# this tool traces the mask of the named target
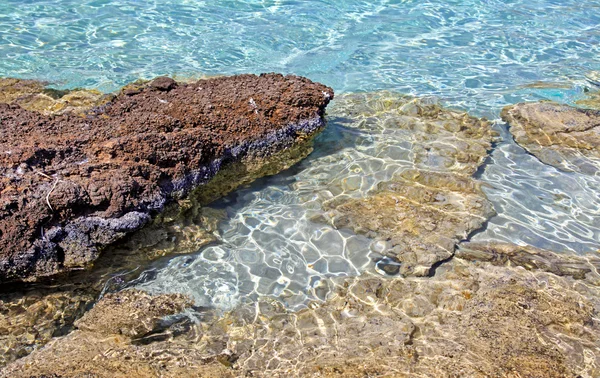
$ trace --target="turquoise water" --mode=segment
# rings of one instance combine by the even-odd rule
[[[0,8],[0,76],[16,76],[48,80],[61,87],[92,86],[108,91],[141,77],[148,78],[163,74],[184,76],[274,71],[303,75],[331,86],[338,91],[348,91],[389,89],[421,95],[434,94],[477,113],[496,113],[498,107],[509,102],[549,95],[529,91],[514,93],[516,86],[540,80],[577,80],[587,71],[600,69],[600,1],[556,0],[509,1],[446,0],[424,1],[204,1],[182,0],[2,0]]]
[[[551,99],[570,103],[581,97],[587,85],[583,75],[600,68],[600,1],[560,0],[502,1],[441,1],[318,1],[68,0],[2,0],[0,10],[0,76],[42,79],[62,88],[91,87],[110,92],[131,81],[165,74],[178,77],[274,71],[302,75],[333,87],[337,93],[388,90],[423,96],[436,96],[446,104],[468,111],[474,115],[497,119],[502,106],[525,100]],[[228,211],[229,219],[221,225],[221,242],[192,256],[177,257],[139,284],[157,292],[175,290],[191,293],[198,303],[229,308],[246,295],[283,295],[292,307],[321,296],[320,277],[360,273],[370,261],[363,252],[379,250],[369,240],[311,222],[306,189],[337,178],[335,172],[351,172],[357,163],[370,179],[363,192],[394,172],[376,172],[378,152],[358,150],[356,136],[331,119],[328,131],[317,139],[316,154],[291,171],[258,183],[217,204]],[[478,177],[489,184],[485,191],[499,214],[473,239],[508,241],[568,252],[585,253],[600,248],[600,178],[563,172],[543,164],[515,144],[500,121],[496,127],[503,137]],[[527,86],[540,81],[556,84],[542,88]],[[393,143],[389,138],[382,142],[388,151]]]

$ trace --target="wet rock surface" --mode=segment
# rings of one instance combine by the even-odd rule
[[[405,170],[391,181],[379,184],[378,189],[366,198],[348,200],[338,204],[333,201],[327,205],[331,210],[324,215],[337,228],[349,228],[356,232],[380,240],[380,254],[396,258],[400,265],[399,272],[404,275],[424,276],[429,274],[433,265],[452,256],[457,242],[466,238],[470,232],[479,229],[494,212],[492,205],[486,198],[478,183],[471,178],[454,174],[415,170]]]
[[[81,318],[75,322],[75,326],[80,330],[107,335],[121,335],[133,338],[144,336],[154,330],[165,316],[177,314],[193,304],[190,300],[181,294],[151,296],[140,290],[129,289],[116,293],[112,293],[105,296],[89,311]]]
[[[20,107],[22,97],[16,95],[3,101],[11,104],[0,104],[0,118],[2,122],[0,149],[5,152],[0,158],[0,190],[2,197],[0,204],[0,281],[29,279],[87,266],[97,258],[100,250],[123,236],[144,226],[173,199],[181,199],[192,190],[206,183],[223,167],[242,161],[242,171],[254,166],[254,174],[259,171],[260,161],[308,140],[324,126],[323,110],[333,96],[331,89],[299,77],[269,74],[259,76],[249,75],[203,80],[192,83],[177,83],[168,78],[159,78],[131,92],[124,91],[104,105],[88,111],[84,116],[70,112],[48,115]],[[35,85],[19,81],[18,85]]]
[[[537,103],[522,103],[506,107],[502,112],[502,117],[510,126],[510,130],[516,142],[543,162],[566,171],[575,171],[593,175],[600,173],[600,111],[592,109],[577,108],[566,105],[549,102],[541,102]]]
[[[256,376],[263,377],[314,376],[360,377],[364,376],[511,377],[592,377],[598,375],[600,339],[597,313],[600,308],[598,274],[595,270],[582,277],[558,276],[542,268],[529,271],[522,268],[454,258],[437,269],[435,276],[427,278],[397,276],[391,279],[370,274],[331,281],[334,292],[327,301],[313,303],[306,309],[296,312],[287,311],[279,302],[265,298],[256,304],[241,307],[221,317],[210,317],[205,312],[203,320],[182,333],[173,328],[165,332],[166,337],[149,339],[145,343],[133,342],[131,338],[115,335],[109,337],[97,329],[92,332],[79,330],[51,342],[44,348],[10,365],[2,372],[5,376],[24,377],[54,374],[61,376],[167,376]],[[97,304],[97,309],[111,309],[113,299],[105,298]],[[147,308],[149,302],[143,293],[140,308]]]
[[[396,259],[395,274],[427,276],[434,265],[452,256],[457,242],[465,238],[473,231],[479,229],[494,212],[492,205],[486,198],[477,181],[471,177],[484,162],[497,136],[489,121],[473,117],[463,112],[442,107],[435,99],[410,97],[388,92],[340,95],[327,112],[349,128],[363,132],[373,139],[391,134],[398,137],[395,145],[375,147],[373,161],[379,160],[380,170],[386,174],[389,166],[394,174],[375,182],[368,191],[359,186],[363,181],[351,176],[340,179],[340,190],[331,183],[329,199],[324,194],[322,204],[324,213],[316,215],[313,219],[330,223],[339,228],[346,228],[379,241],[376,253]]]
[[[48,115],[56,114],[73,113],[80,115],[85,115],[85,113],[95,107],[105,104],[114,98],[114,95],[102,93],[96,90],[79,89],[69,90],[59,90],[47,87],[45,83],[33,80],[26,80],[10,78],[0,78],[0,103],[7,104],[16,104],[27,110],[39,112]]]

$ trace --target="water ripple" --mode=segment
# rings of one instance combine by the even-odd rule
[[[489,221],[487,229],[474,237],[474,241],[494,240],[511,242],[522,245],[526,244],[555,251],[584,253],[600,249],[600,192],[591,188],[600,188],[600,177],[562,171],[542,163],[515,143],[503,124],[502,131],[504,142],[498,146],[491,156],[492,160],[486,167],[480,178],[489,184],[484,190],[499,214]]]

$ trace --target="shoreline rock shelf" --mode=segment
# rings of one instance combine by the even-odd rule
[[[372,161],[383,162],[381,170],[396,167],[395,172],[380,180],[370,179],[373,184],[369,190],[341,190],[331,185],[330,192],[339,194],[322,202],[323,214],[318,214],[315,219],[365,235],[378,241],[377,252],[395,261],[398,272],[402,275],[428,276],[433,267],[452,257],[456,244],[483,225],[496,213],[481,188],[481,183],[472,177],[484,163],[498,136],[490,121],[474,117],[462,111],[445,108],[434,98],[418,98],[385,91],[370,93],[340,95],[328,110],[328,115],[342,119],[345,126],[369,135],[372,139],[394,137],[374,147],[370,157]],[[341,177],[339,187],[348,189],[348,179]]]
[[[78,329],[13,363],[0,372],[11,377],[51,376],[146,377],[264,377],[314,376],[329,377],[396,376],[401,377],[454,377],[458,375],[473,377],[597,377],[600,341],[596,316],[599,304],[598,258],[566,257],[554,252],[506,244],[466,243],[463,253],[439,267],[433,277],[396,276],[390,279],[367,273],[359,277],[331,279],[334,292],[326,301],[318,301],[297,312],[289,311],[273,298],[265,298],[220,316],[212,316],[208,308],[201,322],[186,322],[184,317],[161,323],[162,316],[178,314],[190,301],[181,295],[152,295],[131,289],[108,295],[75,324]],[[532,255],[551,264],[530,265]],[[555,265],[570,269],[557,275]]]
[[[154,294],[131,288],[106,295],[74,323],[74,329],[2,368],[0,375],[15,377],[48,376],[164,377],[195,376],[347,376],[384,375],[411,376],[520,376],[553,377],[598,375],[600,341],[597,321],[600,259],[592,252],[583,257],[507,243],[462,241],[494,213],[478,181],[472,177],[485,160],[497,137],[488,121],[443,108],[427,100],[381,94],[340,96],[329,115],[346,121],[346,126],[364,130],[373,139],[393,132],[395,140],[408,141],[404,160],[384,162],[398,170],[365,189],[342,175],[336,180],[327,179],[327,188],[338,195],[323,201],[319,220],[380,240],[381,254],[397,262],[398,270],[386,278],[368,271],[357,277],[326,278],[322,284],[332,289],[326,300],[315,300],[299,311],[292,311],[276,299],[265,296],[224,313],[209,307],[197,307],[183,294]],[[303,135],[297,135],[291,148],[233,161],[204,187],[202,194],[190,196],[188,207],[169,208],[154,219],[154,225],[173,236],[179,214],[235,188],[234,182],[276,172],[305,155]],[[151,85],[124,96],[164,94]],[[324,95],[322,107],[313,106],[321,120],[328,98]],[[170,82],[160,79],[168,90]]]
[[[84,106],[77,106],[78,113],[48,114],[27,110],[18,104],[18,95],[11,96],[0,104],[0,194],[0,283],[17,280],[30,280],[88,266],[96,259],[102,249],[124,236],[143,227],[169,203],[182,198],[208,182],[218,173],[227,178],[226,168],[233,167],[241,183],[285,168],[310,152],[310,147],[291,153],[287,152],[307,143],[325,126],[324,111],[333,96],[332,89],[304,78],[274,74],[264,74],[214,78],[191,83],[178,83],[164,76],[123,91],[110,100],[95,98],[86,112]],[[210,188],[214,196],[236,188],[226,181],[226,189]]]

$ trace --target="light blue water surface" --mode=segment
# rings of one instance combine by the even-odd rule
[[[477,116],[497,119],[502,106],[525,100],[551,99],[570,103],[581,97],[585,86],[584,73],[600,69],[600,1],[562,0],[454,0],[322,1],[71,0],[1,0],[0,11],[0,76],[41,79],[61,88],[91,87],[110,92],[135,79],[166,75],[180,77],[272,71],[302,75],[333,87],[336,92],[390,90],[423,96],[434,95],[450,106],[461,108]],[[345,130],[333,122],[316,143],[317,154],[292,171],[260,182],[223,202],[231,218],[223,224],[223,243],[192,257],[177,257],[153,279],[143,284],[150,290],[167,291],[176,287],[193,293],[200,303],[213,304],[253,293],[279,295],[287,290],[290,298],[318,288],[319,276],[355,274],[365,263],[356,252],[370,248],[368,240],[311,223],[306,215],[299,182],[311,182],[311,170],[319,172],[319,160],[336,142],[341,169],[349,168],[355,152],[342,142]],[[473,239],[505,241],[585,254],[600,247],[600,178],[563,172],[543,164],[515,144],[502,123],[497,124],[505,140],[497,146],[479,178],[491,185],[485,190],[499,214]],[[522,87],[538,81],[563,83],[553,88]],[[309,266],[311,272],[298,275]],[[294,306],[305,299],[293,299]]]
[[[600,69],[600,1],[562,0],[541,0],[519,1],[478,0],[298,1],[89,0],[3,0],[0,5],[0,76],[15,76],[47,80],[61,87],[86,86],[111,91],[133,80],[161,75],[178,75],[254,73],[273,71],[303,75],[331,86],[338,91],[367,91],[389,89],[422,95],[434,94],[475,112],[496,114],[499,106],[525,98],[538,97],[536,93],[513,93],[516,86],[540,80],[561,80],[579,78],[587,71]]]

